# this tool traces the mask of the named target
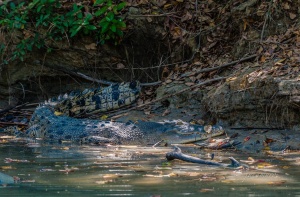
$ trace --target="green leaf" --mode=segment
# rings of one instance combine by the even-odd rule
[[[112,5],[112,0],[107,0],[107,4],[110,8]]]
[[[75,30],[71,30],[72,34],[71,32],[71,37],[75,36],[80,30],[82,27],[83,26],[78,26]]]
[[[107,31],[110,24],[110,23],[106,21],[100,26],[102,27],[101,32],[101,33],[105,33]]]
[[[87,13],[85,19],[85,21],[88,21],[92,19],[93,15],[91,13]]]
[[[122,2],[116,6],[118,11],[122,10],[126,5],[126,2]]]
[[[116,28],[116,33],[119,37],[123,37],[123,32],[121,30],[117,29]]]
[[[122,21],[118,20],[113,20],[113,23],[117,26],[115,27],[122,28],[126,28],[126,24]]]
[[[116,32],[116,28],[117,29],[115,25],[114,24],[109,28],[113,31],[111,32]]]
[[[114,14],[118,14],[117,9],[117,7],[115,6],[113,6],[112,10]]]
[[[45,5],[39,5],[37,8],[37,13],[39,13],[43,7]]]
[[[96,0],[94,4],[94,5],[98,5],[103,3],[107,0]]]
[[[106,23],[107,22],[105,18],[103,18],[99,23],[100,26],[102,27],[104,23]]]
[[[68,27],[68,22],[66,21],[64,21],[63,24],[65,27]]]
[[[83,18],[83,13],[81,12],[80,11],[77,15],[78,18],[81,19]]]
[[[103,7],[99,10],[98,10],[93,14],[97,17],[103,14],[108,10],[108,6],[105,6]]]
[[[15,3],[14,2],[10,2],[10,4],[9,4],[11,9],[14,10],[16,9]]]
[[[31,43],[27,45],[27,50],[32,51],[32,43]]]
[[[114,18],[114,13],[113,12],[109,12],[106,17],[107,22],[108,21],[112,21]]]
[[[91,30],[96,30],[98,28],[96,26],[92,25],[89,25],[85,26],[86,29]]]

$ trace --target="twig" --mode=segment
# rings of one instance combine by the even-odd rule
[[[115,82],[112,82],[104,80],[99,80],[88,76],[82,73],[78,72],[76,73],[74,73],[74,75],[79,76],[87,80],[95,82],[106,85],[110,85],[114,83]],[[162,83],[161,81],[156,81],[158,82],[146,83],[142,83],[139,85],[144,86],[153,86],[158,85]]]
[[[9,106],[8,108],[1,110],[0,109],[0,114],[1,114],[5,113],[14,109],[16,109],[29,105],[28,103],[24,103],[24,104],[12,106]]]
[[[263,25],[262,32],[261,33],[260,42],[262,42],[263,38],[266,25],[266,23],[269,17],[268,15],[270,12],[270,10],[272,6],[271,3],[272,5],[272,1],[270,1],[269,4],[268,11],[266,12],[265,19]]]
[[[25,126],[29,126],[27,124],[18,122],[0,122],[0,125],[14,125]]]
[[[87,80],[102,84],[106,85],[110,85],[114,83],[109,81],[103,80],[101,80],[90,77],[82,73],[78,72],[67,71],[71,74],[81,77]],[[64,72],[66,72],[65,70]]]
[[[222,68],[230,66],[244,61],[257,57],[257,55],[255,54],[244,58],[222,65],[211,68],[206,68],[197,70],[193,72],[188,72],[181,75],[180,76],[181,78],[186,77],[187,77],[197,74],[205,72],[208,72]]]
[[[126,110],[124,110],[120,113],[127,113],[129,111],[140,108],[144,107],[149,105],[160,101],[176,95],[190,90],[206,84],[226,79],[226,77],[219,77],[217,78],[212,79],[202,82],[201,82],[197,84],[192,86],[179,91],[172,94],[167,95],[161,98],[156,99],[150,102],[133,107]],[[114,116],[110,118],[116,119],[114,117]],[[118,112],[117,115],[119,114]]]
[[[178,13],[179,12],[171,12],[169,13],[158,14],[146,15],[136,15],[128,14],[128,16],[135,17],[159,17],[171,15]]]

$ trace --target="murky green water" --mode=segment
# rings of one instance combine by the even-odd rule
[[[0,166],[1,172],[12,176],[18,176],[23,182],[0,187],[0,196],[128,196],[215,196],[300,196],[300,172],[299,168],[300,160],[300,154],[296,153],[267,157],[264,153],[257,155],[249,155],[232,151],[201,150],[194,147],[182,147],[183,152],[203,158],[208,158],[211,152],[215,153],[215,161],[230,162],[226,157],[233,156],[239,160],[247,160],[249,156],[260,161],[249,165],[256,169],[246,170],[237,170],[206,166],[178,161],[166,163],[165,154],[173,148],[124,147],[109,146],[105,147],[89,146],[80,146],[67,144],[61,145],[44,145],[40,147],[33,147],[37,144],[3,143],[0,146]]]

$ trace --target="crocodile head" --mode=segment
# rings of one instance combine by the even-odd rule
[[[183,125],[177,125],[173,122],[165,123],[147,122],[143,121],[139,121],[134,124],[142,131],[143,135],[142,141],[143,141],[147,144],[154,144],[159,142],[163,142],[169,144],[176,144],[193,143],[210,138],[224,134],[224,128],[218,125],[211,126],[209,130],[205,129],[204,126],[196,125],[190,125],[187,127]]]
[[[221,126],[213,126],[213,128],[209,131],[211,132],[203,132],[203,130],[196,130],[188,132],[181,132],[177,130],[172,130],[165,132],[161,133],[161,139],[163,139],[163,141],[169,144],[181,144],[194,143],[199,141],[208,139],[214,137],[218,136],[223,135],[225,131],[224,130]]]

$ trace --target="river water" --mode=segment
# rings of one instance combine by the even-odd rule
[[[160,147],[116,146],[84,146],[68,144],[54,145],[23,142],[8,142],[3,138],[0,147],[0,172],[20,178],[20,182],[0,186],[0,196],[104,196],[143,196],[147,197],[180,196],[300,196],[300,172],[299,168],[300,162],[300,152],[270,154],[266,152],[251,155],[233,150],[204,150],[194,146],[186,146],[180,147],[184,153],[205,159],[211,159],[211,154],[214,153],[214,161],[229,163],[228,157],[232,156],[238,160],[243,160],[252,168],[248,169],[228,169],[184,162],[177,160],[166,162],[165,153],[172,151],[172,147]],[[250,157],[254,158],[252,164]]]

